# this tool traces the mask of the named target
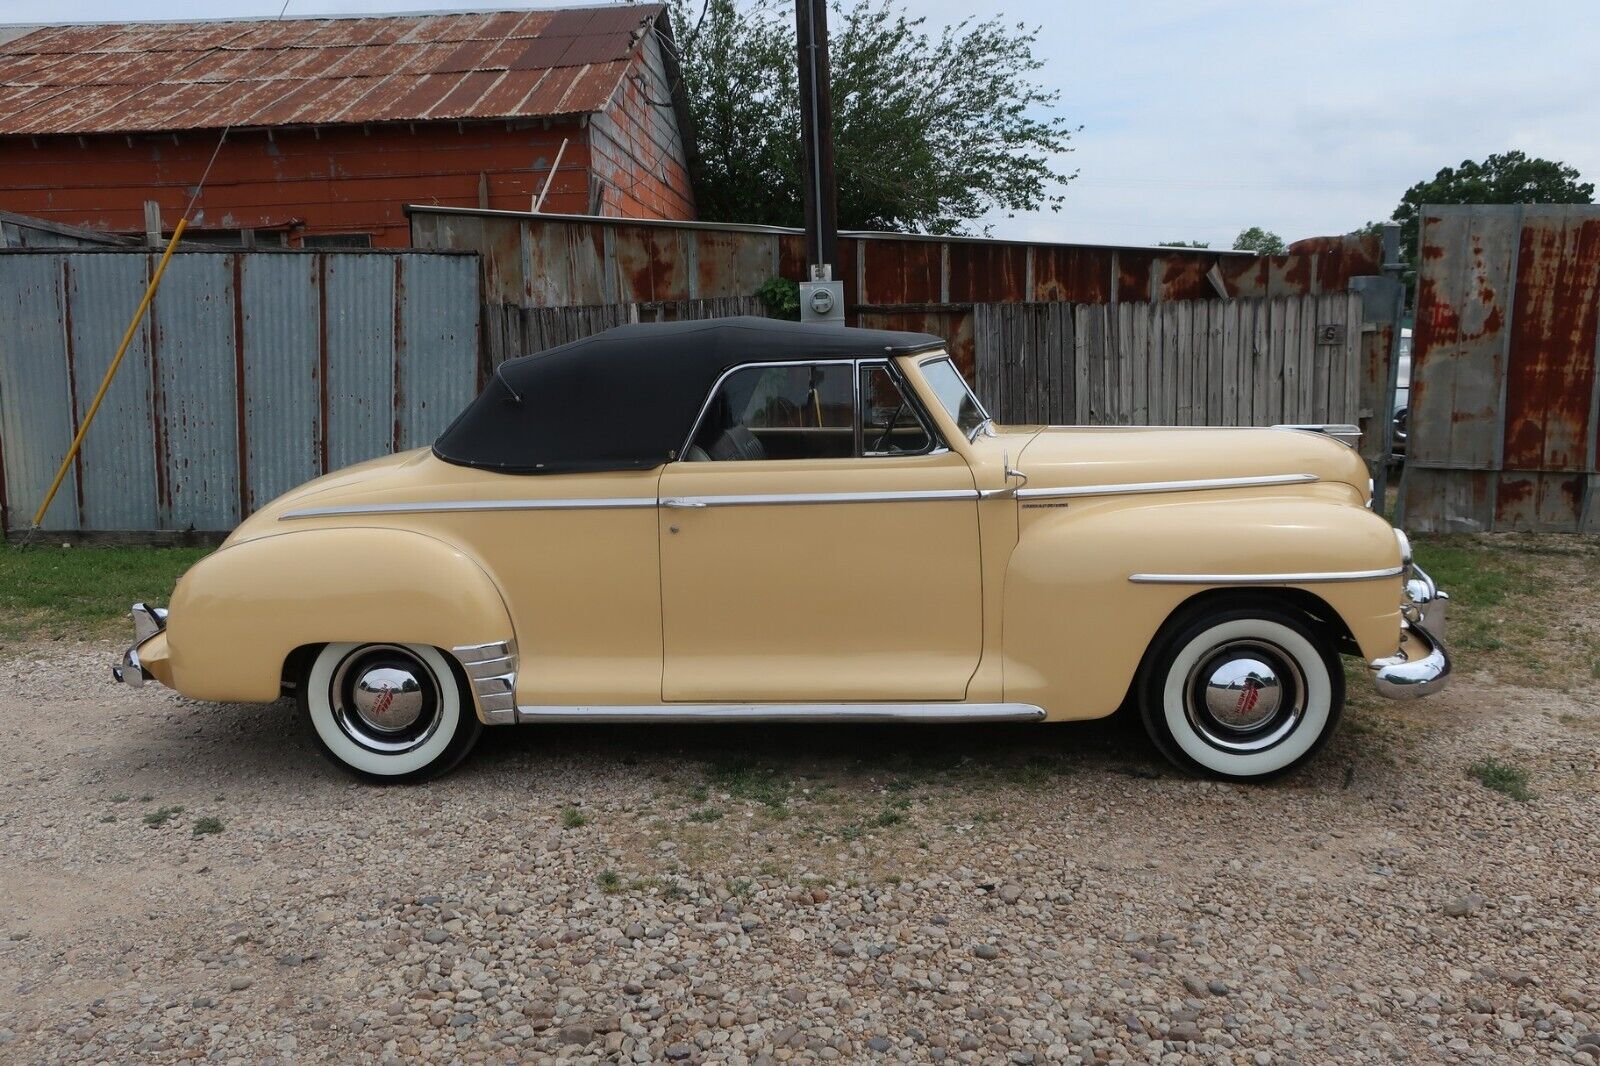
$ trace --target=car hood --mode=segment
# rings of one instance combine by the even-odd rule
[[[1324,434],[1299,430],[1147,427],[1048,427],[1034,434],[1013,464],[1028,477],[1028,488],[1069,488],[1309,473],[1321,481],[1350,484],[1364,499],[1370,482],[1367,466],[1355,450]]]

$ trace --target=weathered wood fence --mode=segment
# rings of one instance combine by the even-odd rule
[[[765,304],[755,296],[653,302],[554,307],[525,307],[509,304],[484,304],[484,340],[480,369],[483,376],[506,359],[539,352],[627,323],[705,319],[744,315],[766,315]]]
[[[1029,424],[1198,425],[1236,426],[1357,421],[1361,352],[1361,300],[1354,294],[1276,298],[1088,305],[1063,303],[977,304],[974,319],[977,391],[998,421]]]

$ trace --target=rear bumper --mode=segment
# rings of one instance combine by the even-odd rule
[[[1395,655],[1375,660],[1369,664],[1377,691],[1386,698],[1405,700],[1431,695],[1447,686],[1452,670],[1452,661],[1444,643],[1448,594],[1438,588],[1426,573],[1413,565],[1405,585],[1400,646]]]
[[[161,680],[150,670],[147,660],[158,642],[164,646],[167,610],[140,602],[133,605],[130,612],[135,629],[135,642],[124,652],[121,662],[111,667],[115,681],[134,687],[142,687],[147,680]]]

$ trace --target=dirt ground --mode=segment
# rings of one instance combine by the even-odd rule
[[[1362,692],[1330,747],[1307,769],[1270,786],[1215,785],[1170,771],[1131,723],[993,727],[644,727],[495,729],[455,774],[420,788],[378,789],[353,783],[323,761],[291,706],[217,706],[109,683],[115,643],[42,644],[10,651],[0,703],[0,1061],[328,1061],[1128,1061],[1600,1061],[1600,877],[1600,678],[1570,648],[1598,646],[1596,554],[1586,549],[1529,563],[1572,594],[1528,599],[1567,613],[1530,643],[1463,656],[1455,687],[1430,701],[1392,705]],[[1485,787],[1468,768],[1488,758],[1527,774],[1527,800]]]

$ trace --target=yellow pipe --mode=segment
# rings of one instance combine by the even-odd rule
[[[173,234],[111,362],[62,463],[51,485],[33,518],[32,527],[39,528],[47,511],[80,449],[86,434],[106,394],[132,340],[151,303],[170,259],[187,225],[187,218],[182,218],[177,223]]]

